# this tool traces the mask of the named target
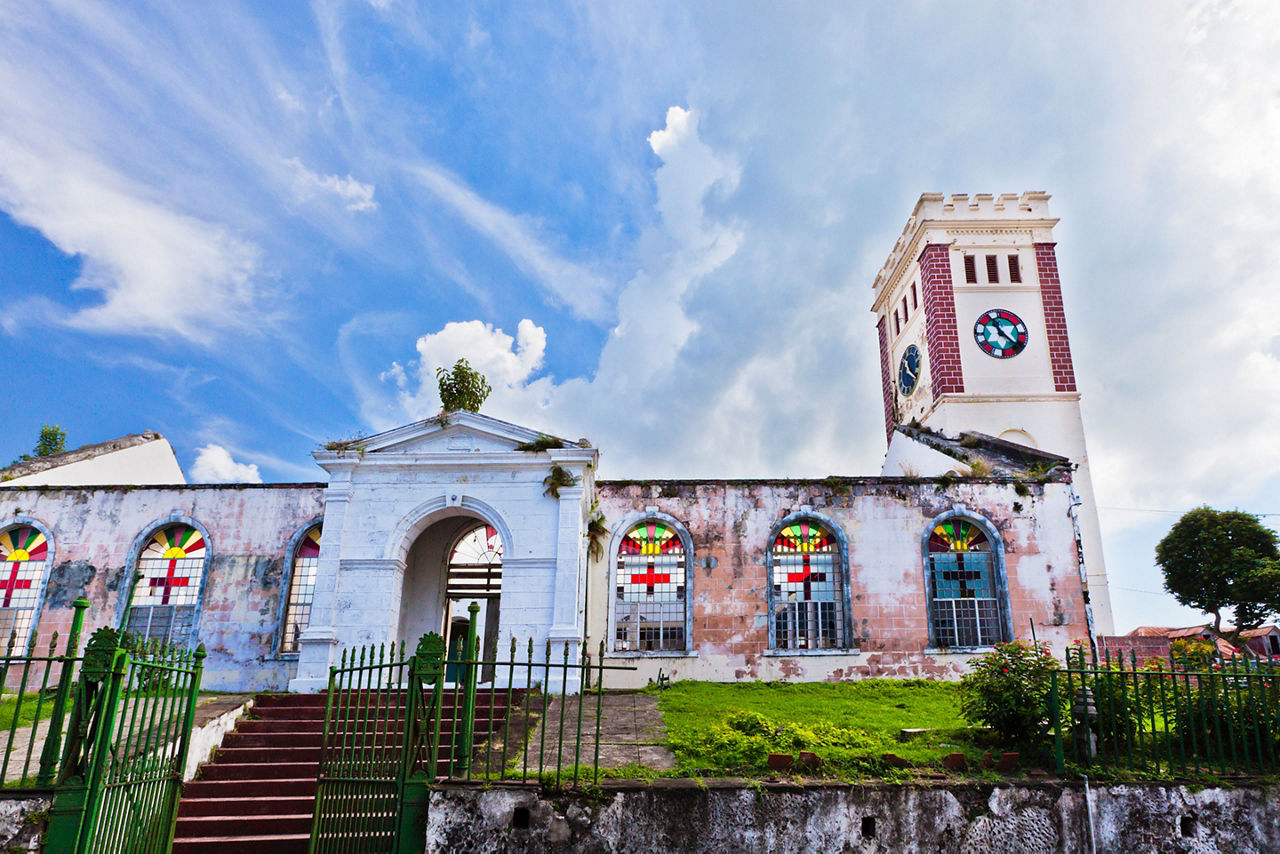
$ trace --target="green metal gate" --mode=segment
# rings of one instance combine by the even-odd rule
[[[69,725],[57,796],[52,810],[47,850],[80,854],[164,854],[170,850],[205,653],[203,645],[193,651],[155,643],[136,647],[124,642],[113,628],[96,631],[87,645]]]
[[[584,785],[598,781],[601,711],[604,671],[636,669],[630,666],[604,665],[602,644],[594,664],[584,652],[578,660],[570,661],[570,644],[563,644],[560,663],[554,663],[550,641],[539,659],[529,641],[526,659],[519,661],[514,637],[508,661],[479,661],[476,629],[477,607],[474,603],[462,654],[445,659],[445,641],[435,632],[424,636],[411,656],[402,643],[343,652],[339,667],[331,667],[317,794],[310,847],[311,854],[415,854],[425,847],[425,826],[430,786],[444,780],[507,779],[555,787]],[[503,686],[478,687],[481,674],[497,674]]]
[[[340,666],[331,668],[310,851],[314,854],[347,854],[353,852],[405,852],[422,849],[428,767],[432,732],[430,722],[439,718],[433,712],[439,706],[444,657],[444,639],[433,633],[422,638],[414,655],[406,657],[404,643],[371,647],[342,655]]]

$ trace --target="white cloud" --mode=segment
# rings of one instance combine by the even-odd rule
[[[298,157],[285,160],[286,165],[294,172],[293,188],[298,198],[304,200],[323,194],[336,197],[343,202],[346,210],[356,212],[372,211],[379,208],[373,197],[375,189],[372,185],[359,182],[349,174],[345,178],[335,175],[321,175],[306,168]]]
[[[245,464],[236,462],[226,448],[216,444],[209,444],[198,449],[197,457],[191,468],[191,474],[196,483],[263,483],[257,464]]]
[[[74,288],[100,291],[104,301],[91,307],[49,314],[48,320],[75,327],[112,332],[133,332],[177,336],[208,344],[217,328],[249,326],[244,313],[258,295],[254,280],[260,253],[256,246],[222,227],[175,210],[151,199],[145,189],[58,141],[21,139],[14,127],[0,128],[0,204],[18,221],[38,229],[65,253],[83,257],[83,268]]]

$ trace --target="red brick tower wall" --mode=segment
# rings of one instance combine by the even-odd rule
[[[948,246],[941,244],[928,244],[919,257],[924,306],[926,314],[926,337],[932,393],[935,400],[943,394],[964,392],[964,388]]]
[[[877,324],[880,353],[886,436],[887,438],[891,437],[895,425],[893,414],[893,383],[889,359],[887,325],[887,318],[882,315]]]
[[[1077,390],[1071,355],[1054,243],[1035,243],[1034,247],[1042,298],[1048,344],[1055,391],[1060,392],[1073,392]]]

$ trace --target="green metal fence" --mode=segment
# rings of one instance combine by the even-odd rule
[[[82,598],[73,603],[74,617],[61,654],[58,653],[59,632],[54,632],[43,642],[32,632],[24,654],[16,634],[11,634],[5,654],[0,660],[0,708],[11,717],[0,732],[4,749],[0,764],[0,777],[5,795],[18,796],[51,789],[57,777],[69,699],[80,659],[77,653],[85,614],[90,602]]]
[[[1196,664],[1185,659],[1154,659],[1140,665],[1134,655],[1085,659],[1083,651],[1068,652],[1065,668],[1053,674],[1049,702],[1056,767],[1062,774],[1068,761],[1082,767],[1179,774],[1272,774],[1280,772],[1280,671],[1270,663],[1242,656],[1210,664]]]
[[[87,644],[74,694],[47,837],[47,850],[77,854],[160,854],[170,850],[205,654],[203,646],[191,651],[154,643],[137,645],[110,627],[97,629]]]
[[[383,644],[343,652],[339,666],[331,668],[325,726],[310,851],[316,854],[358,851],[404,853],[422,850],[429,786],[442,782],[480,779],[536,781],[562,789],[597,781],[605,671],[635,669],[603,664],[603,643],[595,660],[566,642],[556,651],[548,641],[538,657],[533,642],[526,643],[522,659],[514,638],[507,661],[478,659],[475,605],[460,658],[447,658],[444,639],[434,632],[423,637],[411,656],[402,644]]]

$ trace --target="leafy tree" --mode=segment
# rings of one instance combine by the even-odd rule
[[[1222,635],[1223,611],[1232,609],[1237,632],[1263,624],[1269,616],[1280,612],[1280,550],[1275,532],[1260,523],[1256,517],[1239,511],[1218,511],[1208,507],[1200,507],[1186,513],[1156,546],[1156,562],[1164,572],[1164,587],[1182,604],[1213,615],[1215,631]]]
[[[59,425],[42,425],[39,439],[32,454],[21,454],[15,462],[27,461],[35,458],[44,457],[66,451],[66,434]]]
[[[465,410],[477,412],[492,390],[484,376],[470,366],[466,359],[459,359],[450,371],[442,367],[438,368],[436,374],[441,402],[445,411]]]

